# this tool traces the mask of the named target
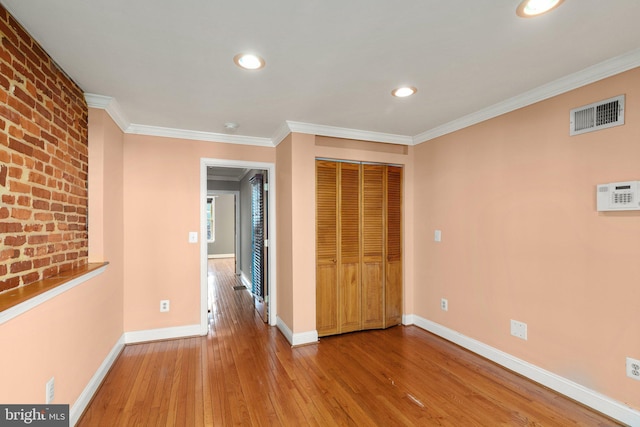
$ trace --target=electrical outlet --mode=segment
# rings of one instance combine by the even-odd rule
[[[442,231],[440,230],[435,230],[434,233],[434,241],[437,242],[441,242],[442,240]]]
[[[527,324],[523,322],[520,322],[515,320],[511,320],[511,335],[520,338],[524,340],[527,340]]]
[[[444,298],[441,298],[441,301],[440,306],[443,311],[448,311],[448,300]]]
[[[626,373],[628,377],[636,380],[640,380],[640,360],[635,359],[628,357],[626,359]]]
[[[46,384],[46,394],[45,403],[48,404],[52,403],[54,399],[55,395],[55,379],[53,376]]]
[[[169,312],[170,310],[170,301],[168,300],[161,300],[160,303],[160,312]]]

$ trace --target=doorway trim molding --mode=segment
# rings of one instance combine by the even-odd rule
[[[256,169],[266,170],[268,174],[269,189],[268,194],[268,205],[267,209],[269,237],[268,277],[269,295],[269,325],[276,326],[277,320],[277,305],[276,260],[277,253],[276,230],[276,192],[275,163],[208,158],[200,158],[200,236],[206,236],[206,219],[205,208],[207,193],[207,167],[226,167]],[[200,267],[201,275],[200,279],[201,285],[200,300],[200,327],[202,335],[206,335],[208,331],[207,302],[207,239],[200,238]]]

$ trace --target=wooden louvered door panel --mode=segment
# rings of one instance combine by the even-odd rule
[[[317,160],[316,165],[316,315],[318,336],[324,336],[366,329],[383,328],[402,323],[402,222],[402,168],[383,165],[365,165]]]
[[[338,205],[337,201],[338,187],[338,164],[334,162],[316,161],[316,168],[316,293],[316,327],[319,337],[339,333],[338,324],[338,270],[337,266],[338,256]]]
[[[384,328],[384,221],[384,189],[385,165],[363,165],[362,176],[362,316],[362,329]]]
[[[385,235],[386,251],[386,269],[385,292],[385,327],[401,324],[402,320],[402,305],[403,299],[402,295],[403,285],[402,246],[402,190],[403,180],[402,167],[388,166],[386,175],[386,231]]]
[[[340,174],[339,211],[340,239],[338,263],[339,321],[339,328],[341,333],[354,331],[362,329],[361,314],[360,257],[360,164],[339,163]]]

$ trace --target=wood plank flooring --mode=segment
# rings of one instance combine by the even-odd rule
[[[125,347],[79,422],[78,426],[334,426],[618,426],[616,422],[414,326],[399,326],[384,330],[361,332],[324,338],[317,344],[292,348],[277,329],[264,324],[253,307],[251,296],[245,291],[232,289],[241,283],[233,273],[233,263],[228,260],[211,260],[209,264],[211,313],[209,336],[131,345]]]

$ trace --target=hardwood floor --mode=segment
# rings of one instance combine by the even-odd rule
[[[248,291],[232,289],[239,283],[228,260],[211,260],[209,265],[212,276],[210,330],[208,336],[131,345],[125,347],[79,422],[78,426],[224,426],[229,425],[282,426],[370,426],[617,426],[616,422],[414,326],[397,326],[389,329],[355,333],[324,338],[317,344],[292,348],[277,329],[264,324],[254,309]]]

